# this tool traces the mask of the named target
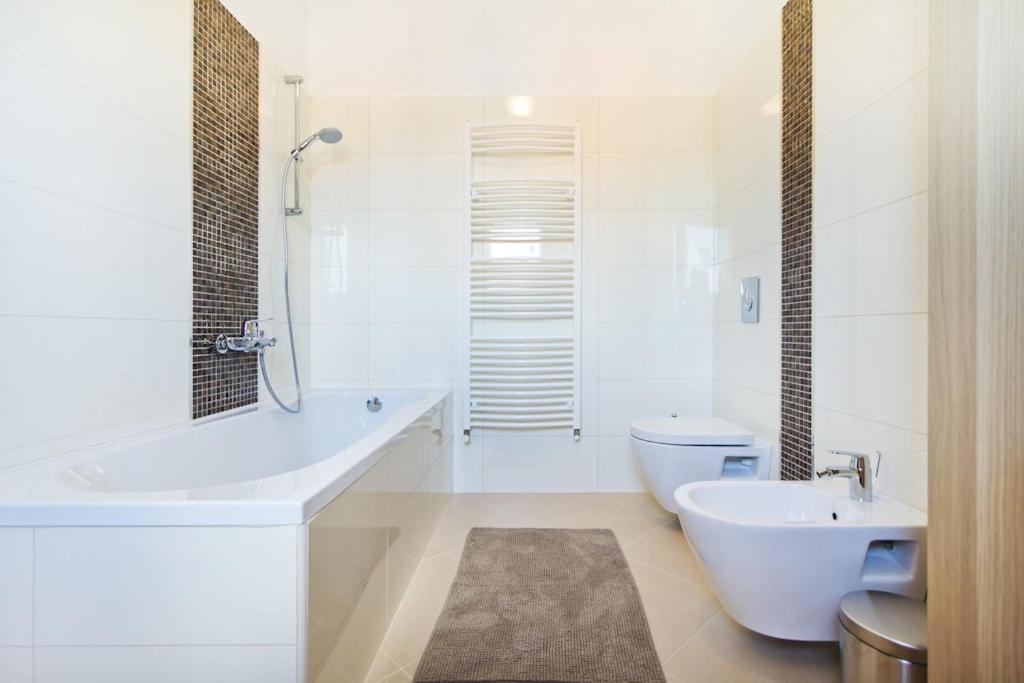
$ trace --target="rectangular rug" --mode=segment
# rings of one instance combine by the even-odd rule
[[[549,529],[475,528],[469,533],[455,580],[414,677],[416,683],[471,682],[647,683],[665,681],[636,585],[614,533],[607,529]]]

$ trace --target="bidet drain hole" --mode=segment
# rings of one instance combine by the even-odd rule
[[[834,521],[839,519],[837,513],[833,512],[832,514],[832,518]]]

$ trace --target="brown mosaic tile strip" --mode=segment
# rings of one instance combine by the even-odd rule
[[[257,357],[249,354],[218,355],[211,346],[219,333],[238,334],[243,321],[258,317],[259,43],[217,0],[194,0],[193,127],[193,269],[192,414],[196,418],[254,403],[257,399],[258,376]]]
[[[783,479],[808,480],[813,474],[812,422],[812,279],[812,176],[813,172],[812,45],[812,0],[789,0],[782,10],[782,330],[781,424],[780,428],[781,474]]]

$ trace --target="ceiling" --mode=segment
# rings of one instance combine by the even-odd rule
[[[559,95],[713,94],[746,52],[767,30],[777,29],[781,0],[309,0],[308,85],[313,96]]]

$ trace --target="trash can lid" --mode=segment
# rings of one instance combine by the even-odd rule
[[[920,664],[927,664],[927,620],[925,603],[900,595],[878,591],[856,591],[843,597],[840,604],[839,618],[842,625],[849,633],[866,644],[888,655]]]

